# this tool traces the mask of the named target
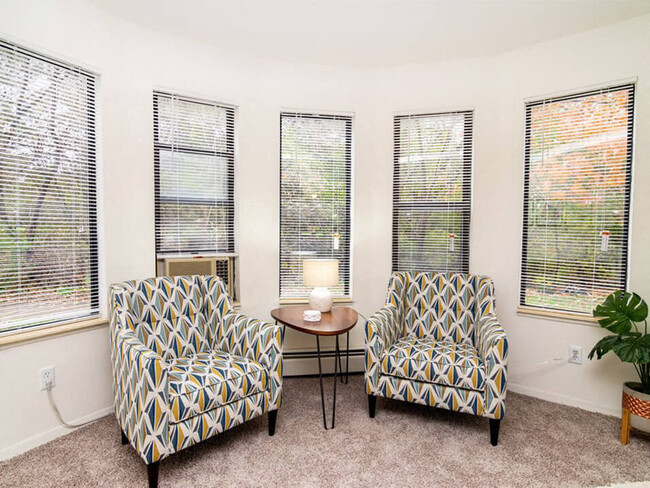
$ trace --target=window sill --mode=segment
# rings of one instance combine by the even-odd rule
[[[288,305],[309,304],[309,298],[279,298],[279,305]],[[333,303],[337,304],[347,304],[355,302],[352,297],[333,297]]]
[[[81,331],[88,329],[106,326],[108,322],[107,318],[98,317],[94,318],[67,322],[40,328],[20,330],[12,332],[8,332],[0,336],[0,347],[12,346],[27,342],[54,337],[55,336],[64,335]]]
[[[529,316],[533,316],[550,320],[557,320],[580,323],[585,325],[598,326],[598,320],[592,316],[578,313],[565,312],[549,310],[544,310],[531,307],[519,306],[517,309],[517,314]]]

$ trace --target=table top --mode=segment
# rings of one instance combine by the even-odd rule
[[[356,311],[349,307],[341,306],[333,307],[331,312],[325,312],[321,314],[321,320],[317,322],[303,321],[303,311],[310,309],[309,305],[298,305],[296,306],[288,306],[277,308],[271,311],[271,316],[278,322],[299,331],[310,334],[322,336],[331,336],[343,334],[353,328],[356,324],[358,320],[358,315]]]

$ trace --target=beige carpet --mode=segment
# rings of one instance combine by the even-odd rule
[[[609,485],[606,487],[602,487],[605,488],[650,488],[650,481],[643,481],[641,482],[633,482],[617,484]]]
[[[160,472],[160,486],[247,487],[251,486],[348,487],[354,486],[527,487],[595,487],[618,483],[650,480],[650,438],[633,433],[628,447],[619,444],[619,421],[614,418],[514,394],[508,395],[508,416],[502,423],[499,447],[490,447],[488,420],[379,398],[376,419],[368,419],[366,397],[361,376],[351,376],[349,386],[339,385],[336,429],[323,431],[317,378],[286,378],[284,403],[279,413],[277,434],[273,437],[268,437],[266,418],[257,419],[162,461]],[[130,446],[122,446],[116,421],[110,416],[48,444],[0,464],[0,487],[146,486],[146,468]],[[331,395],[331,379],[327,379],[327,393]]]

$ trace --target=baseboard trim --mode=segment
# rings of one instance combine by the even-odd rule
[[[620,418],[621,414],[620,408],[603,407],[602,405],[551,392],[520,384],[508,382],[508,390],[513,392],[522,394],[543,400],[564,405],[580,408],[589,411],[603,414]]]
[[[61,426],[57,426],[44,432],[35,435],[10,446],[0,449],[0,461],[6,460],[28,451],[62,436],[77,430],[77,428],[72,429]],[[113,405],[104,408],[79,418],[73,420],[72,423],[79,423],[97,420],[113,412]]]

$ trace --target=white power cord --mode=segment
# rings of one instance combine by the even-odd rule
[[[565,361],[566,359],[562,357],[556,357],[549,360],[541,362],[536,363],[536,366],[541,366],[549,364],[553,364],[553,363],[561,361]]]
[[[46,389],[48,394],[48,399],[51,406],[57,418],[62,425],[68,428],[76,428],[87,425],[95,421],[96,420],[92,420],[80,423],[74,424],[70,424],[64,421],[56,404],[52,392],[52,387],[50,381],[48,380],[46,385]]]

